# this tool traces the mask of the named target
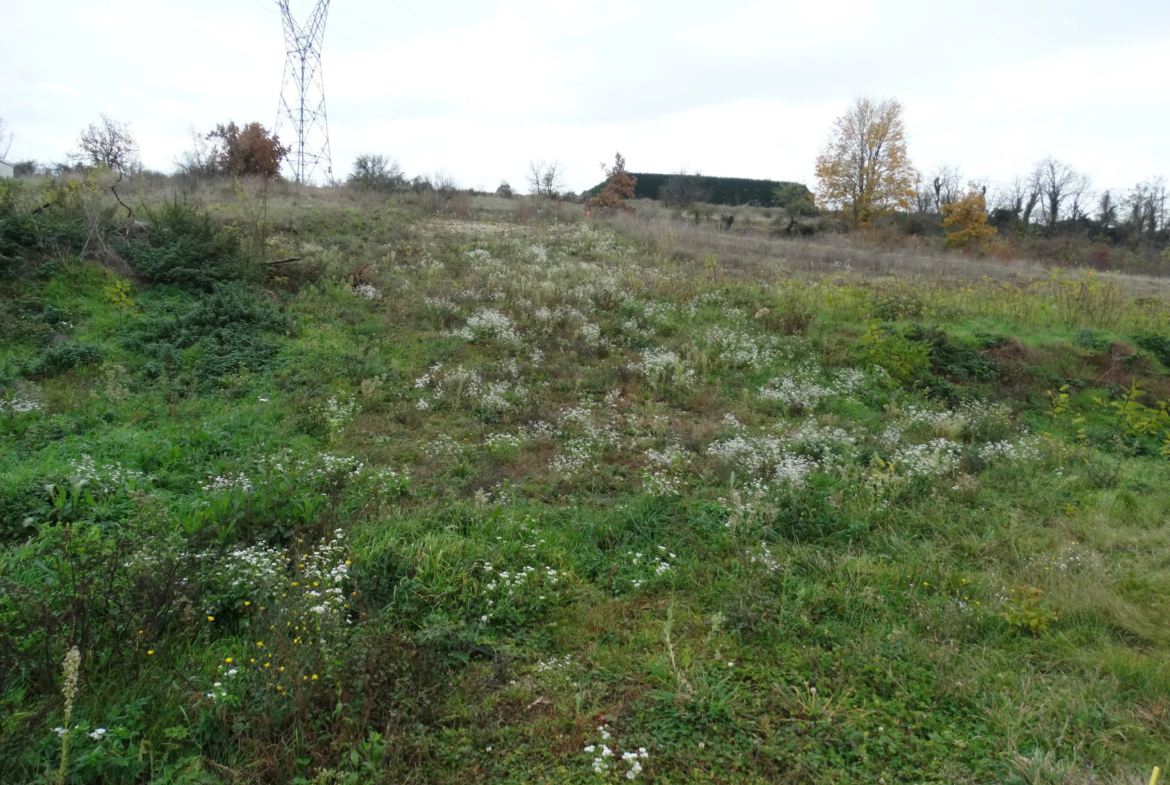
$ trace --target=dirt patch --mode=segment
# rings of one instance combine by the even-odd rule
[[[1093,380],[1095,383],[1128,387],[1137,379],[1149,372],[1148,362],[1143,358],[1139,357],[1136,349],[1126,342],[1114,341],[1109,351],[1096,354],[1089,359],[1089,363],[1098,372]]]
[[[1036,365],[1039,359],[1039,352],[1024,345],[1015,338],[1011,338],[999,346],[989,349],[987,353],[992,359],[1001,364],[1006,362],[1019,363],[1024,363],[1028,365]]]

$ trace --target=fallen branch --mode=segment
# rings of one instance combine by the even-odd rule
[[[264,266],[273,266],[299,261],[301,261],[301,257],[293,257],[291,258],[261,263]]]

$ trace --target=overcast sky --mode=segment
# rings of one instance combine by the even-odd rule
[[[620,149],[633,171],[700,171],[705,174],[813,182],[813,161],[836,116],[860,93],[904,102],[912,160],[922,170],[951,162],[968,176],[1006,182],[1049,153],[1090,174],[1097,188],[1123,188],[1156,175],[1170,175],[1170,0],[771,0],[764,2],[469,0],[334,0],[330,8],[323,58],[335,173],[345,173],[357,153],[378,152],[397,158],[409,175],[445,170],[462,186],[494,189],[503,178],[519,186],[530,158],[559,158],[567,167],[567,186],[577,191],[600,180],[599,164]],[[82,128],[103,112],[130,123],[148,167],[168,170],[189,141],[189,130],[227,121],[274,123],[284,61],[283,37],[275,0],[36,0],[15,0],[4,6],[0,52],[0,114],[17,133],[9,159],[63,160]],[[314,2],[294,0],[294,7],[306,15]]]

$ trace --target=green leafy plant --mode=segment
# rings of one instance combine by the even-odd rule
[[[910,340],[904,336],[884,330],[879,319],[867,322],[867,330],[859,340],[857,345],[860,353],[871,365],[881,367],[894,378],[904,383],[911,381],[923,374],[930,366],[930,350],[928,344]]]
[[[1004,600],[1005,609],[1002,615],[1014,632],[1026,632],[1033,635],[1039,635],[1047,631],[1050,625],[1058,620],[1058,616],[1045,605],[1043,597],[1043,590],[1033,587],[1026,587],[1022,589],[1013,589],[1010,596]]]

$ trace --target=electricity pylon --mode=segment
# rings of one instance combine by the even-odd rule
[[[287,121],[296,132],[287,161],[297,182],[310,183],[318,173],[324,173],[327,180],[332,180],[331,158],[323,79],[322,50],[329,0],[317,0],[312,13],[303,25],[298,25],[289,6],[289,0],[277,0],[282,14],[287,54],[276,127],[278,131]]]

